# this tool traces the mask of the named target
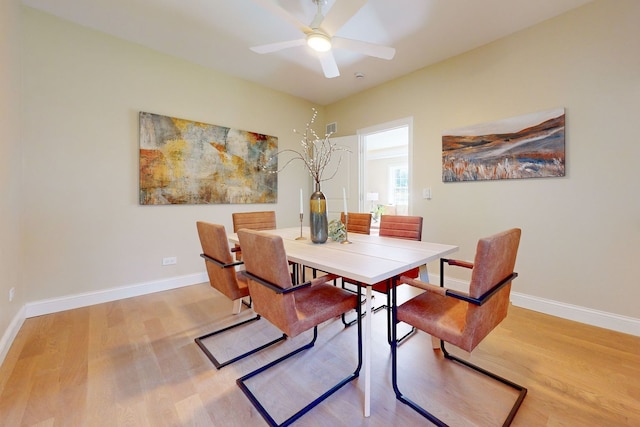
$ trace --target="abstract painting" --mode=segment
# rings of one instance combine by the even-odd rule
[[[442,135],[442,182],[491,180],[548,177],[560,177],[565,175],[565,114],[564,107],[510,118],[498,121],[464,127],[445,131]]]
[[[143,205],[190,204],[222,204],[277,203],[277,174],[263,170],[261,165],[277,153],[278,143],[277,137],[144,112],[139,113],[140,162],[140,186],[139,201]]]

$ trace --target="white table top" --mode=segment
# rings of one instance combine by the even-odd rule
[[[288,259],[291,261],[367,284],[371,285],[400,274],[409,269],[420,266],[459,250],[457,246],[426,242],[351,233],[347,236],[352,244],[340,244],[329,239],[323,244],[315,244],[310,241],[308,227],[303,228],[302,235],[306,240],[296,240],[300,235],[300,227],[271,230],[265,230],[266,233],[282,236]],[[238,243],[237,234],[229,234],[229,240]]]

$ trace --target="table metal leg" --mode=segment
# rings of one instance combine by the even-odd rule
[[[241,312],[242,306],[242,298],[240,298],[233,301],[232,315],[233,314],[238,314]]]
[[[372,305],[371,301],[372,295],[372,286],[366,286],[366,297],[365,308],[366,314],[364,317],[365,324],[364,341],[364,382],[365,386],[364,395],[364,417],[370,417],[371,383],[371,358],[372,336],[372,327],[371,323],[372,317]]]
[[[425,282],[429,283],[429,277],[427,265],[426,264],[419,267],[419,276],[420,280]]]

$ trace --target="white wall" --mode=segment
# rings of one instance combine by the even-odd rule
[[[20,9],[18,0],[0,0],[0,196],[0,362],[3,358],[4,351],[13,339],[18,327],[15,320],[18,313],[25,303],[25,293],[19,277],[21,257],[20,228],[20,182],[22,174],[20,135],[20,112],[21,108],[20,89]],[[9,303],[9,290],[15,288],[15,299]]]
[[[634,0],[599,0],[506,38],[328,106],[325,113],[329,122],[337,121],[341,134],[354,134],[359,129],[408,116],[414,117],[413,178],[413,213],[425,216],[424,235],[425,239],[460,245],[459,258],[472,259],[477,238],[511,227],[521,227],[523,231],[517,267],[520,276],[513,287],[515,292],[537,299],[640,320],[640,196],[640,179],[638,175],[640,121],[640,3]],[[560,178],[453,183],[443,183],[441,177],[441,134],[443,130],[549,109],[566,107],[566,177]],[[420,189],[432,186],[433,200],[420,198]],[[634,323],[635,332],[640,335],[640,323]]]
[[[298,139],[292,130],[307,123],[312,113],[310,103],[78,26],[25,7],[24,12],[25,57],[24,68],[24,143],[26,176],[22,192],[24,200],[25,287],[27,301],[31,302],[159,281],[205,272],[195,226],[197,219],[218,222],[231,229],[231,212],[245,210],[276,210],[278,225],[298,225],[299,187],[308,180],[301,166],[292,165],[279,175],[277,205],[207,205],[139,206],[138,201],[138,112],[145,111],[278,136],[280,148],[297,147]],[[161,267],[161,258],[175,255],[179,262],[174,266]]]

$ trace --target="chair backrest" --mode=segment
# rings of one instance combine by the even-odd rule
[[[478,240],[468,295],[476,299],[481,296],[494,286],[514,272],[515,265],[521,233],[521,229],[515,228]],[[465,344],[459,346],[469,352],[506,317],[510,301],[509,302],[511,284],[510,282],[480,306],[469,304],[466,317],[465,334]]]
[[[514,272],[517,254],[521,233],[520,229],[515,228],[483,238],[478,241],[471,278],[469,292],[470,296],[475,298],[479,297],[500,281]]]
[[[198,233],[202,248],[204,254],[223,264],[229,264],[235,262],[230,251],[226,231],[223,225],[208,223],[199,221],[197,224]],[[211,262],[205,260],[206,267],[210,283],[210,285],[232,300],[247,296],[247,288],[241,289],[238,282],[235,267],[223,268]]]
[[[421,241],[423,221],[423,217],[419,216],[382,215],[381,216],[379,234],[381,236],[398,238]]]
[[[360,213],[348,212],[348,219],[347,230],[349,233],[370,234],[371,225],[372,217],[371,213]],[[344,212],[341,212],[341,222],[344,224],[346,220]]]
[[[243,228],[254,230],[267,230],[276,229],[276,218],[275,211],[260,211],[256,212],[240,212],[232,213],[232,217],[234,233]]]
[[[275,211],[260,211],[256,212],[240,212],[232,213],[232,217],[234,232],[237,233],[240,229],[263,230],[271,230],[276,228],[276,218]],[[239,251],[241,245],[235,244],[236,252],[236,260],[239,261],[243,259],[241,250]]]
[[[242,229],[237,232],[244,255],[245,268],[247,272],[282,289],[286,289],[292,287],[292,282],[284,245],[281,237],[254,230]],[[280,294],[262,285],[256,283],[249,277],[248,284],[255,312],[264,317],[288,335],[293,337],[291,326],[298,321],[294,293]]]

